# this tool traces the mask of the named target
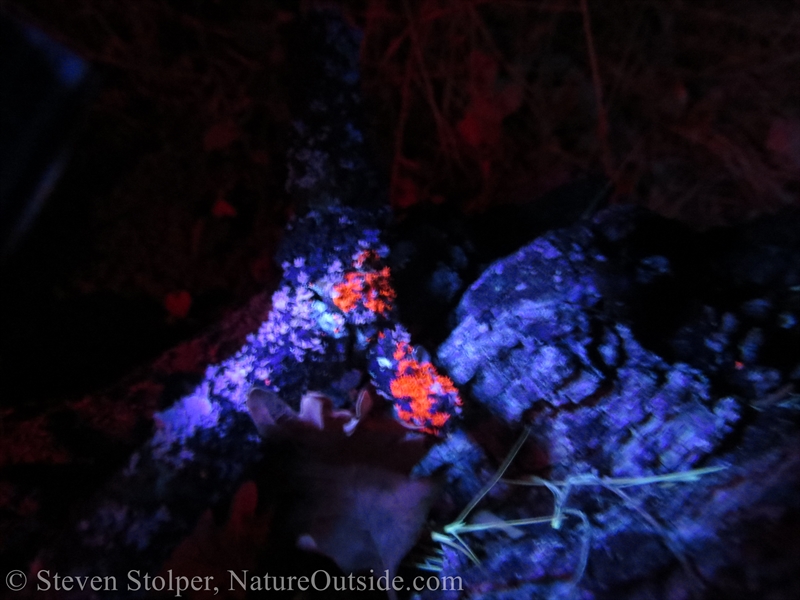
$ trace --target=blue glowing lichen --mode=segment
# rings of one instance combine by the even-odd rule
[[[411,346],[409,334],[398,322],[389,267],[384,264],[389,250],[381,241],[375,217],[365,212],[343,207],[314,210],[293,222],[279,255],[284,271],[280,286],[272,297],[272,307],[267,319],[234,356],[217,366],[210,367],[206,374],[207,384],[198,389],[198,395],[209,393],[228,400],[243,411],[247,391],[254,386],[270,388],[297,410],[302,395],[310,389],[329,390],[333,382],[340,381],[353,366],[362,364],[377,392],[395,404],[396,417],[408,427],[437,434],[453,414],[459,412],[461,401],[451,381],[440,375],[420,351]],[[191,435],[198,423],[210,419],[184,403],[164,412],[160,421],[170,424],[159,437],[179,441]],[[331,393],[331,398],[341,406],[350,402],[345,394]],[[173,433],[176,428],[185,433]]]

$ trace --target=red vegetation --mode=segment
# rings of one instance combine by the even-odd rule
[[[180,319],[185,318],[188,314],[192,305],[192,296],[188,291],[184,290],[171,292],[166,295],[163,302],[164,307],[171,316]]]

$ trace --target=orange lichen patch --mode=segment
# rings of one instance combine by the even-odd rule
[[[393,358],[398,361],[402,361],[405,357],[410,355],[410,347],[408,343],[404,342],[398,342],[395,350],[393,354]]]
[[[380,257],[376,251],[369,249],[361,252],[357,255],[354,261],[354,266],[359,269],[363,268],[364,264],[376,264],[380,262]]]
[[[389,281],[390,269],[386,267],[376,272],[350,272],[346,274],[343,282],[335,285],[332,298],[335,305],[344,312],[349,312],[355,308],[361,303],[370,311],[379,314],[383,314],[390,310],[396,295]]]
[[[357,306],[362,294],[362,290],[363,284],[360,277],[361,273],[348,273],[345,277],[345,281],[335,285],[332,297],[333,302],[338,308],[344,312],[348,312],[352,310]]]
[[[449,412],[438,410],[438,396],[455,394],[455,406],[460,406],[461,402],[455,387],[450,379],[437,373],[435,367],[429,362],[420,362],[413,358],[410,345],[405,342],[398,342],[393,356],[398,362],[396,371],[397,375],[390,383],[391,393],[396,399],[408,404],[408,408],[399,405],[396,410],[398,417],[407,424],[431,433],[437,433],[451,416]]]
[[[376,273],[367,273],[367,282],[369,289],[365,303],[366,307],[373,312],[382,314],[390,309],[397,294],[390,285],[390,269],[387,267]]]

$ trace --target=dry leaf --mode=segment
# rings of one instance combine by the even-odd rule
[[[415,544],[425,523],[431,503],[435,497],[436,487],[431,480],[413,480],[407,476],[385,469],[362,464],[335,466],[325,462],[306,464],[299,474],[306,482],[315,499],[306,506],[299,507],[293,518],[298,524],[303,547],[316,550],[332,559],[346,574],[373,571],[379,575],[388,569],[390,580],[396,573],[401,561]]]
[[[268,444],[272,442],[291,448],[291,457],[282,450],[281,459],[291,461],[289,476],[302,492],[302,501],[293,503],[285,509],[287,514],[276,514],[276,521],[286,522],[299,548],[316,551],[329,557],[347,574],[372,571],[378,575],[388,570],[391,578],[395,575],[402,559],[417,541],[437,492],[437,486],[432,479],[410,479],[410,470],[426,452],[427,437],[410,433],[391,418],[373,415],[363,420],[358,429],[349,436],[342,431],[343,415],[333,410],[329,400],[320,394],[307,394],[298,416],[272,392],[254,390],[248,399],[248,407],[259,431]],[[360,395],[357,412],[366,412],[374,401],[373,397]],[[269,483],[273,488],[282,484],[274,481]]]

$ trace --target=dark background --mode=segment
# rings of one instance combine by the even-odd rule
[[[800,196],[800,97],[800,10],[796,2],[701,1],[529,2],[426,0],[392,3],[373,1],[336,3],[364,33],[361,53],[368,133],[377,162],[391,181],[390,197],[399,216],[414,208],[444,204],[473,215],[509,203],[535,213],[549,192],[571,181],[587,177],[606,179],[611,203],[637,203],[700,228],[741,222],[793,202]],[[142,0],[128,4],[107,0],[3,0],[2,12],[36,26],[89,62],[97,83],[63,174],[35,224],[0,267],[0,371],[3,406],[27,411],[97,391],[213,323],[277,280],[272,256],[293,205],[284,190],[287,137],[299,96],[294,27],[305,4],[253,0]]]

